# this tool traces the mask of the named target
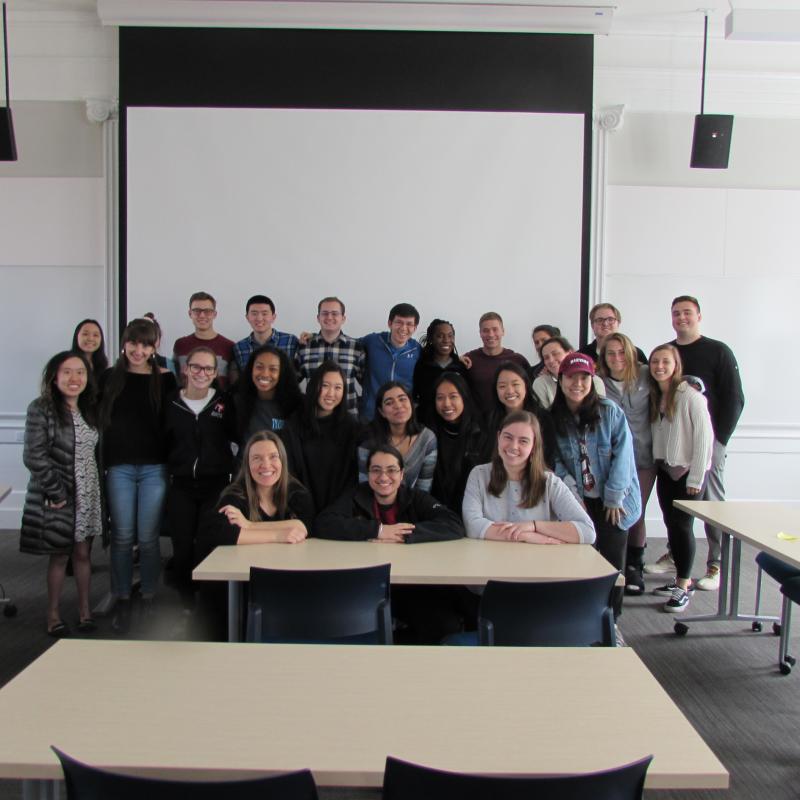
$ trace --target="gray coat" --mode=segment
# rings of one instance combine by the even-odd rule
[[[20,551],[34,554],[69,554],[74,544],[75,507],[74,486],[74,462],[75,434],[71,416],[66,422],[59,417],[56,410],[39,397],[27,407],[23,460],[31,475],[27,489],[22,518]],[[52,508],[50,504],[66,501],[66,505],[59,509]]]

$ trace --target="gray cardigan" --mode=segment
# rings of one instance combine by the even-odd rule
[[[623,389],[621,383],[614,380],[607,376],[603,377],[607,398],[613,401],[622,408],[633,435],[633,439],[635,462],[637,469],[646,469],[654,467],[652,451],[652,438],[650,416],[650,398],[649,365],[640,365],[639,372],[636,383],[630,388]]]
[[[521,496],[520,484],[516,481],[508,481],[504,490],[498,498],[488,492],[491,469],[491,464],[481,464],[472,470],[468,479],[462,507],[464,523],[468,537],[481,539],[485,537],[486,530],[495,522],[544,521],[558,521],[573,522],[578,532],[581,543],[592,544],[595,540],[595,529],[590,517],[561,479],[551,472],[546,472],[546,485],[544,498],[533,508],[520,508],[518,504]]]

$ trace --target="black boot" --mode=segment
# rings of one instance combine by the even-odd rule
[[[630,595],[642,595],[645,587],[643,575],[644,547],[638,547],[628,546],[627,552],[625,578],[626,582],[625,589],[625,594]]]
[[[128,598],[123,599],[121,598],[117,600],[114,610],[111,626],[115,634],[122,636],[129,634],[131,623],[131,600]]]

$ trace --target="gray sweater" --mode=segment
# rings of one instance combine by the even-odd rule
[[[520,508],[521,487],[518,481],[508,481],[504,490],[498,498],[488,492],[491,469],[491,464],[481,464],[472,470],[468,479],[462,507],[463,519],[468,537],[481,539],[485,537],[486,530],[495,522],[552,521],[573,522],[578,532],[582,544],[592,544],[595,540],[595,529],[589,516],[560,478],[551,472],[546,472],[546,486],[544,496],[538,504],[531,508]]]
[[[629,424],[633,437],[635,460],[637,469],[653,468],[652,443],[650,416],[650,397],[649,366],[640,364],[639,372],[636,383],[630,388],[624,388],[623,384],[607,376],[602,377],[606,388],[607,397],[621,407]]]

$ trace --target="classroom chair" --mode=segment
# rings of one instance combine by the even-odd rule
[[[251,567],[250,574],[246,640],[252,642],[330,643],[343,644],[392,644],[390,589],[390,563],[362,568],[323,570],[285,570]]]
[[[279,775],[235,781],[209,782],[171,780],[123,775],[97,768],[76,760],[55,747],[51,747],[61,762],[65,780],[67,800],[143,800],[248,800],[318,800],[317,789],[312,773],[307,769]]]
[[[759,613],[761,589],[762,571],[771,576],[779,585],[783,598],[780,623],[773,626],[774,632],[780,635],[778,664],[780,672],[785,675],[790,674],[796,662],[796,658],[788,654],[788,641],[790,632],[792,603],[800,603],[800,570],[774,556],[762,551],[755,558],[758,568],[755,616]]]
[[[382,800],[485,800],[489,798],[495,800],[581,800],[636,800],[642,797],[645,778],[652,756],[648,756],[630,764],[604,771],[578,775],[530,777],[504,777],[473,775],[442,771],[399,760],[390,756],[386,759]]]

